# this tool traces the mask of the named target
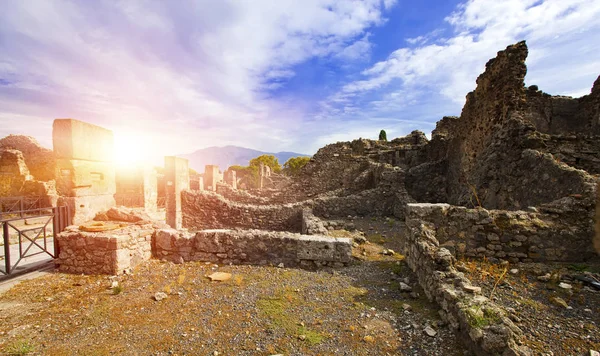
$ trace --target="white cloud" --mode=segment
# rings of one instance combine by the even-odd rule
[[[173,154],[211,145],[237,144],[265,149],[299,149],[306,146],[299,140],[289,140],[291,128],[299,127],[306,112],[296,109],[303,106],[300,102],[285,105],[270,98],[267,91],[278,87],[295,75],[292,67],[310,58],[331,56],[342,53],[343,61],[368,56],[369,48],[367,29],[384,23],[383,10],[393,5],[393,1],[370,0],[360,1],[349,0],[213,1],[179,2],[74,2],[55,1],[6,3],[0,16],[0,76],[14,84],[0,86],[0,135],[12,133],[16,120],[43,120],[49,122],[56,117],[73,117],[117,130],[142,131],[156,143],[150,147],[156,153]]]
[[[484,69],[485,63],[508,45],[526,38],[530,50],[528,83],[539,84],[540,88],[553,94],[588,93],[594,80],[600,72],[600,2],[593,0],[562,1],[558,0],[508,0],[504,1],[488,0],[470,0],[460,6],[445,19],[451,25],[455,35],[448,38],[434,38],[442,32],[438,31],[405,40],[416,47],[398,48],[384,60],[374,64],[362,72],[363,78],[346,84],[323,104],[326,109],[342,111],[336,105],[340,98],[351,98],[356,101],[369,96],[378,98],[369,102],[374,105],[364,107],[364,117],[374,116],[381,112],[412,110],[415,102],[390,97],[390,93],[421,93],[413,100],[422,101],[434,95],[441,104],[455,109],[447,114],[456,114],[464,102],[466,94],[475,88],[475,79]],[[440,118],[430,117],[432,121]]]

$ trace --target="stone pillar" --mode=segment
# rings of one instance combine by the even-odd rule
[[[157,205],[158,199],[158,179],[156,170],[152,167],[144,167],[143,172],[143,184],[144,206],[146,212],[151,213],[156,212],[158,209]]]
[[[200,191],[204,190],[204,179],[201,175],[199,178],[199,189]]]
[[[216,191],[216,187],[218,182],[222,180],[221,176],[220,178],[219,167],[216,165],[206,165],[205,167],[204,178],[204,182],[206,190],[209,190]]]
[[[237,184],[236,171],[232,170],[229,170],[225,172],[225,182],[230,185],[233,189],[237,189]]]
[[[259,188],[262,189],[264,184],[264,175],[265,171],[264,167],[265,167],[263,163],[261,161],[259,164]]]
[[[596,190],[597,190],[596,194],[597,194],[595,222],[595,231],[594,246],[597,253],[600,254],[600,178],[597,183]]]
[[[166,212],[166,223],[174,229],[182,229],[182,214],[181,191],[188,189],[190,185],[189,178],[188,160],[186,159],[173,156],[167,156],[165,159],[165,174]]]
[[[112,131],[87,123],[72,119],[56,119],[53,124],[53,146],[56,159],[56,180],[57,190],[60,196],[58,204],[70,205],[73,224],[80,224],[93,218],[98,212],[115,206],[114,195],[116,191],[115,176],[115,169],[113,163],[114,140]]]

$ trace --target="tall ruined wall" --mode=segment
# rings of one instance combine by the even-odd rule
[[[468,188],[466,181],[480,158],[480,154],[490,143],[493,132],[509,118],[510,114],[518,110],[525,103],[524,78],[526,74],[525,60],[529,51],[524,41],[514,45],[508,46],[506,50],[498,52],[497,57],[487,62],[485,72],[477,78],[477,88],[468,94],[460,118],[454,127],[453,138],[448,151],[449,161],[448,179],[450,199],[457,195],[462,195]]]
[[[574,98],[562,96],[552,96],[537,89],[537,86],[530,86],[526,92],[527,102],[526,108],[524,108],[523,113],[527,120],[533,123],[538,131],[549,134],[573,134],[600,135],[600,76],[594,84],[590,94],[579,98]]]
[[[472,171],[469,177],[468,183],[472,189],[461,196],[455,196],[456,201],[461,205],[476,206],[480,204],[484,207],[503,209],[521,209],[530,206],[535,206],[568,196],[573,194],[588,195],[593,191],[594,180],[592,176],[583,171],[579,170],[559,161],[555,156],[543,152],[545,145],[544,135],[538,134],[532,124],[522,121],[515,113],[515,117],[507,122],[504,127],[496,132],[490,145],[483,150],[478,164]]]

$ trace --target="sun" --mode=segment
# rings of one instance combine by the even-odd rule
[[[145,135],[129,131],[116,131],[114,134],[114,160],[116,165],[123,167],[128,167],[134,165],[140,165],[148,163],[149,159],[149,140]]]

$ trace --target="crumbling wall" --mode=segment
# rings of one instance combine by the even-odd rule
[[[26,181],[31,179],[30,173],[24,159],[23,155],[20,151],[12,149],[0,149],[0,196],[11,196],[22,195],[23,186]]]
[[[476,89],[468,94],[460,118],[455,125],[448,151],[448,190],[450,203],[456,203],[458,197],[464,196],[470,189],[464,181],[469,179],[479,160],[485,155],[481,154],[490,143],[493,135],[508,119],[512,113],[518,111],[525,101],[524,79],[526,72],[525,60],[529,51],[524,41],[507,47],[505,51],[499,51],[497,57],[487,62],[485,72],[478,77]]]
[[[316,268],[326,266],[341,267],[351,262],[351,239],[345,238],[333,238],[321,236],[309,236],[290,233],[255,230],[205,230],[190,234],[171,229],[156,230],[153,240],[153,249],[155,257],[178,263],[189,261],[206,261],[223,264],[242,264],[275,265],[283,264],[287,267]]]
[[[239,228],[256,228],[264,230],[287,231],[301,232],[301,216],[302,206],[298,204],[274,205],[265,205],[261,206],[244,204],[232,202],[215,193],[207,191],[185,191],[181,193],[182,201],[183,226],[189,229],[200,230],[204,229]]]
[[[521,346],[523,339],[522,331],[508,319],[505,312],[497,305],[485,297],[480,295],[481,288],[475,286],[460,272],[454,266],[455,260],[451,253],[445,248],[441,247],[433,224],[414,218],[414,211],[421,208],[417,205],[409,205],[410,214],[406,217],[408,232],[403,240],[404,245],[403,251],[406,255],[406,260],[411,269],[415,272],[420,283],[429,299],[436,302],[441,308],[440,315],[457,333],[460,338],[469,349],[477,355],[529,355],[528,350]],[[474,321],[478,319],[486,319],[487,326],[481,327]]]
[[[593,228],[589,222],[594,216],[588,213],[589,208],[582,205],[582,198],[571,198],[551,207],[541,207],[538,212],[471,209],[443,204],[408,204],[406,217],[407,225],[416,226],[420,224],[428,225],[441,246],[446,248],[459,258],[468,257],[487,258],[492,261],[506,260],[512,262],[570,262],[590,260],[596,257],[592,242]]]
[[[581,135],[544,135],[544,143],[545,147],[540,148],[541,151],[551,153],[557,161],[563,162],[572,167],[583,170],[591,174],[600,174],[600,136],[585,136]]]
[[[29,169],[33,179],[40,181],[49,181],[55,179],[55,167],[56,161],[55,156],[52,150],[42,147],[35,138],[29,136],[17,135],[10,135],[0,140],[0,149],[13,149],[22,152],[25,163]]]
[[[534,124],[537,130],[543,133],[555,135],[571,135],[575,134],[594,135],[600,135],[600,94],[600,76],[593,85],[591,93],[580,98],[576,98],[561,96],[552,96],[541,91],[535,86],[530,86],[526,92],[527,104],[523,111],[523,115]]]
[[[541,150],[545,150],[544,136],[539,134],[531,124],[521,120],[516,114],[514,119],[509,120],[494,136],[490,145],[483,150],[477,167],[472,170],[470,176],[464,180],[464,185],[472,189],[463,191],[462,196],[455,196],[455,202],[461,205],[485,207],[514,210],[542,204],[574,194],[590,195],[593,190],[594,178],[586,172],[569,166],[548,153],[542,153]]]

